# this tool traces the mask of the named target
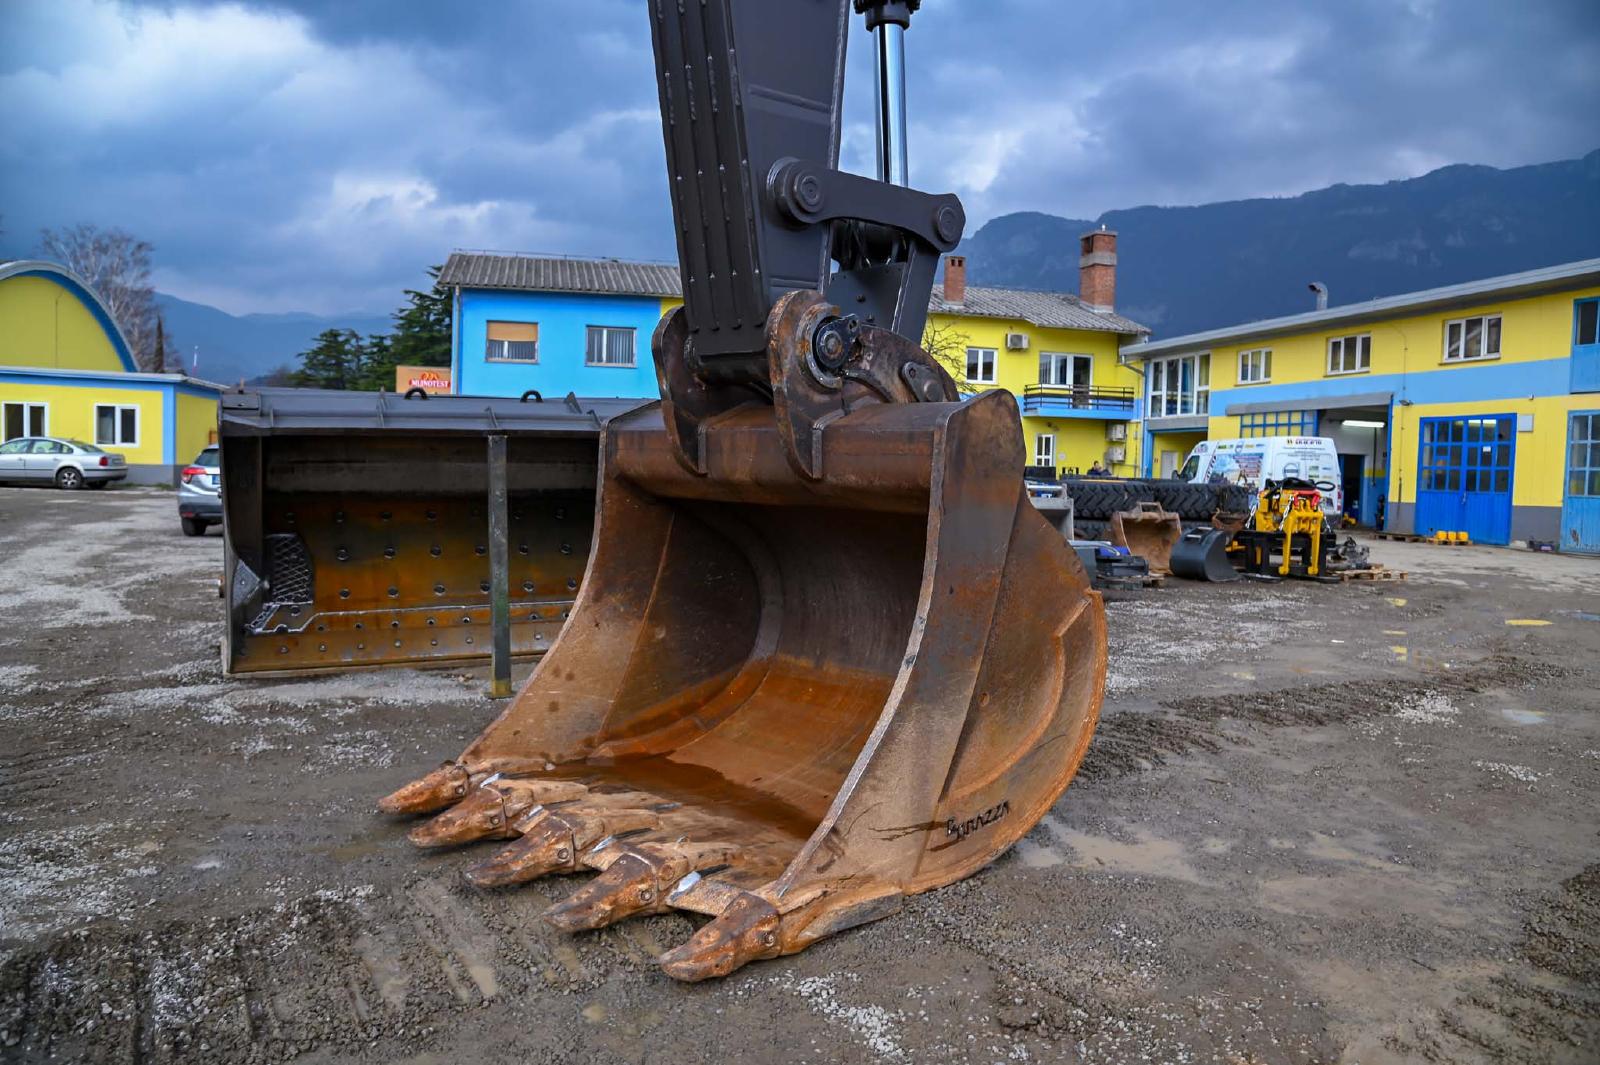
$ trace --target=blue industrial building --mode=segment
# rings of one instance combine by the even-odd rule
[[[449,256],[438,280],[453,290],[452,382],[456,394],[518,396],[529,390],[552,396],[655,398],[659,393],[649,347],[652,333],[663,314],[681,302],[677,265],[458,251]]]

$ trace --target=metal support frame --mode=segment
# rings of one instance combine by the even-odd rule
[[[488,492],[488,542],[490,560],[492,661],[490,695],[494,698],[509,698],[512,694],[509,589],[508,506],[506,435],[497,433],[487,436]]]

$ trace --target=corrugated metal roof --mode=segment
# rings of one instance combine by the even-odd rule
[[[682,292],[677,265],[625,261],[616,259],[595,260],[510,254],[456,251],[450,255],[438,279],[442,284],[474,288],[668,297],[677,297]]]
[[[1077,296],[1065,293],[1017,290],[968,285],[961,304],[947,303],[938,289],[930,295],[929,310],[933,313],[1025,321],[1040,328],[1064,328],[1134,335],[1148,332],[1147,327],[1115,313],[1098,313],[1085,307]]]
[[[440,275],[440,283],[464,287],[551,292],[573,292],[671,297],[681,297],[681,279],[676,265],[611,259],[593,260],[500,253],[456,251],[450,255]],[[1024,321],[1041,328],[1065,328],[1133,335],[1148,332],[1147,327],[1114,313],[1101,314],[1088,309],[1072,294],[969,286],[963,304],[946,303],[937,289],[930,294],[929,311],[934,313]]]
[[[1332,307],[1324,310],[1250,322],[1218,329],[1123,346],[1119,354],[1124,362],[1160,355],[1182,353],[1249,339],[1283,335],[1410,314],[1483,303],[1495,299],[1515,299],[1568,288],[1600,284],[1600,259],[1588,259],[1517,273]]]

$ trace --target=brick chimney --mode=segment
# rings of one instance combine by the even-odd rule
[[[1080,239],[1081,248],[1080,265],[1080,298],[1087,308],[1098,313],[1110,313],[1114,309],[1117,256],[1117,233],[1102,227],[1082,235]]]
[[[965,257],[957,255],[948,255],[945,260],[943,283],[943,298],[946,303],[959,305],[964,303],[966,287]]]

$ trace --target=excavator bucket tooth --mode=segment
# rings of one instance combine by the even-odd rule
[[[375,392],[267,388],[224,393],[219,420],[225,533],[223,587],[227,613],[222,663],[229,674],[277,675],[378,666],[476,662],[490,655],[491,574],[488,547],[488,456],[485,434],[505,434],[508,487],[508,592],[512,654],[535,658],[552,645],[571,607],[591,539],[598,432],[603,419],[638,406],[638,400],[588,399],[567,402],[444,395],[402,397]]]
[[[601,873],[562,902],[551,907],[544,915],[546,921],[560,930],[571,931],[600,928],[633,915],[665,912],[676,904],[670,893],[691,873],[725,864],[738,857],[738,847],[732,844],[646,843],[635,845],[619,842]]]
[[[751,961],[777,957],[782,953],[780,937],[781,918],[776,908],[765,899],[746,892],[734,900],[722,914],[701,928],[685,943],[663,954],[659,960],[664,971],[674,978],[690,982],[727,975]]]
[[[990,392],[965,402],[868,404],[830,422],[820,436],[821,478],[796,471],[770,409],[755,404],[723,414],[698,436],[705,473],[685,466],[657,408],[615,418],[605,429],[596,539],[570,624],[512,703],[455,761],[462,766],[534,765],[538,783],[581,780],[590,794],[529,818],[529,836],[507,851],[567,846],[566,859],[539,851],[515,875],[598,867],[604,874],[551,915],[561,927],[591,927],[660,905],[709,914],[713,923],[662,962],[675,977],[699,980],[895,911],[902,896],[949,884],[983,867],[1029,830],[1067,787],[1089,742],[1103,695],[1106,651],[1103,609],[1074,553],[1024,496],[1020,416],[1010,395]],[[503,777],[447,811],[485,835],[517,831],[510,821],[492,822],[497,803],[477,793],[508,794],[528,781]],[[660,828],[620,840],[614,818],[579,840],[570,829],[612,801],[660,814]],[[709,845],[727,846],[671,881],[655,870],[671,846]]]
[[[437,769],[405,785],[378,801],[377,806],[381,812],[392,814],[426,814],[440,811],[464,798],[470,788],[482,782],[486,774],[473,774],[465,767],[452,762],[445,762]]]
[[[541,782],[524,782],[492,776],[471,790],[466,797],[432,818],[415,826],[408,835],[412,843],[424,847],[450,846],[485,839],[509,839],[519,835],[518,822],[527,812],[545,801],[555,801],[545,796],[550,789],[541,786]],[[567,782],[560,782],[555,794],[568,792]]]
[[[522,834],[519,838],[484,862],[464,872],[465,880],[477,887],[496,887],[529,881],[550,873],[579,871],[583,852],[601,840],[618,834],[659,827],[662,815],[654,809],[608,805],[596,806],[580,803],[573,803],[553,809],[537,807],[514,826]]]

